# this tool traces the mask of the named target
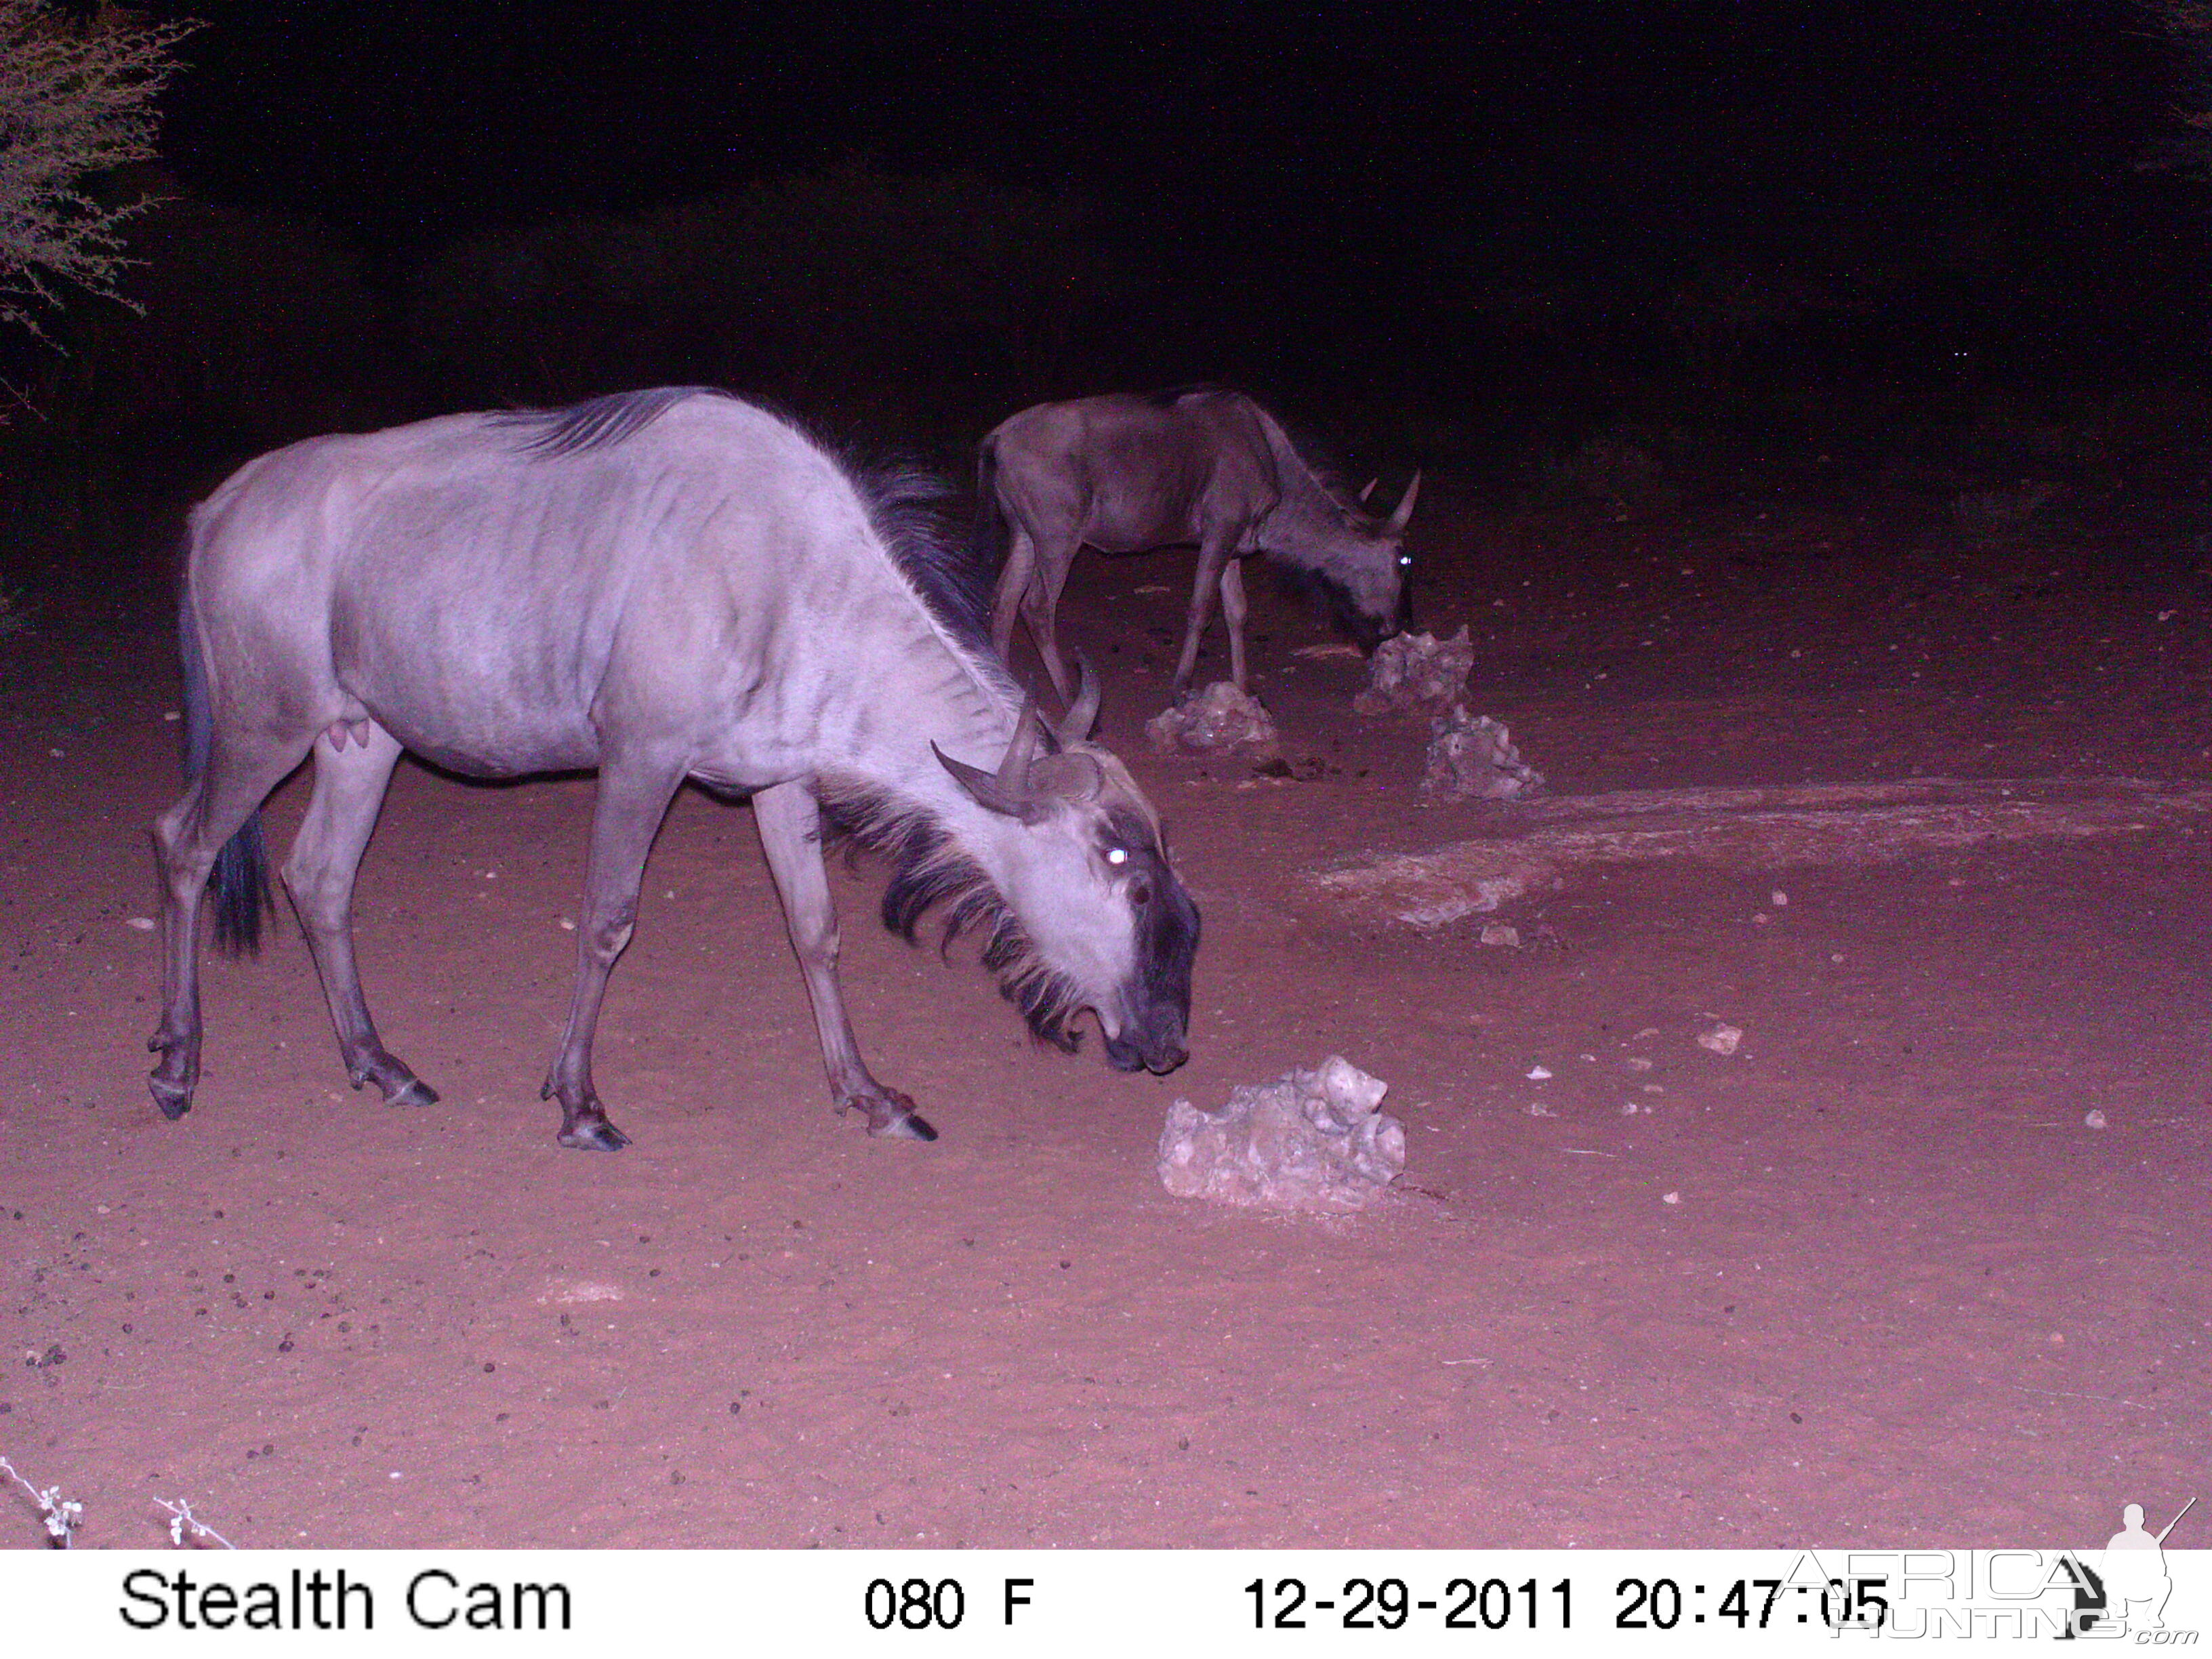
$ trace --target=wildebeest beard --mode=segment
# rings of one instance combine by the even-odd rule
[[[939,908],[941,957],[962,935],[975,932],[984,939],[980,959],[1038,1040],[1071,1054],[1079,1048],[1083,1034],[1073,1025],[1086,1001],[1075,981],[1042,960],[1024,927],[988,875],[928,812],[870,789],[832,793],[825,779],[823,802],[825,848],[842,843],[854,855],[862,848],[883,855],[892,868],[879,913],[887,929],[915,945],[926,914]]]
[[[1309,602],[1326,614],[1340,632],[1358,642],[1364,650],[1370,650],[1389,633],[1392,624],[1401,628],[1410,622],[1410,609],[1402,603],[1399,610],[1404,614],[1391,624],[1380,623],[1362,611],[1348,585],[1321,568],[1273,563],[1271,568],[1278,591],[1287,597]]]

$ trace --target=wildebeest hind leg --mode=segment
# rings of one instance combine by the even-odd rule
[[[219,851],[258,809],[266,795],[303,757],[313,734],[302,734],[296,742],[272,740],[258,734],[241,738],[216,732],[207,761],[182,798],[154,824],[153,841],[163,899],[161,929],[165,964],[162,1022],[148,1047],[162,1057],[148,1079],[153,1100],[167,1119],[176,1120],[189,1111],[198,1078],[203,1031],[198,976],[198,942],[202,897]]]
[[[281,873],[321,980],[349,1078],[355,1088],[373,1081],[391,1105],[434,1104],[439,1096],[384,1048],[369,1014],[358,980],[350,922],[350,906],[358,864],[374,826],[401,745],[380,727],[370,725],[362,744],[341,750],[326,738],[314,744],[315,780],[312,800]]]
[[[839,1113],[859,1109],[866,1115],[870,1135],[927,1140],[936,1139],[936,1132],[916,1111],[910,1098],[874,1079],[863,1062],[844,1007],[836,971],[841,938],[821,854],[819,808],[809,785],[797,781],[761,791],[752,799],[762,842],[785,910],[787,930],[812,1005],[826,1070]]]
[[[587,867],[585,914],[579,933],[579,971],[563,1042],[541,1093],[541,1098],[558,1097],[564,1116],[556,1139],[562,1146],[618,1151],[629,1139],[611,1122],[597,1095],[591,1070],[593,1036],[609,974],[633,933],[645,860],[668,805],[684,775],[684,766],[658,760],[610,757],[601,766]]]
[[[1067,667],[1057,642],[1056,623],[1057,608],[1071,568],[1074,547],[1061,549],[1045,548],[1040,551],[1036,569],[1024,594],[1021,609],[1043,665],[1063,705],[1070,700],[1073,688]]]
[[[994,591],[992,617],[993,642],[1001,659],[1011,662],[1014,627],[1036,568],[1036,546],[1033,537],[1018,526],[1013,530]]]

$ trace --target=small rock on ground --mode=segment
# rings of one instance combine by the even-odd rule
[[[1240,748],[1272,748],[1278,740],[1277,730],[1270,714],[1256,699],[1238,690],[1233,683],[1224,681],[1208,685],[1202,693],[1178,702],[1146,723],[1147,737],[1158,750],[1182,749],[1194,753],[1220,753]]]
[[[1342,1212],[1358,1210],[1383,1196],[1405,1166],[1405,1136],[1400,1122],[1377,1109],[1388,1085],[1334,1054],[1315,1070],[1296,1069],[1268,1086],[1239,1085],[1219,1113],[1203,1112],[1184,1099],[1171,1106],[1159,1143],[1158,1167],[1163,1183],[1171,1194],[1231,1205],[1300,1211]]]
[[[1380,643],[1369,662],[1370,685],[1353,698],[1354,709],[1364,714],[1376,715],[1407,710],[1437,712],[1462,702],[1474,656],[1468,628],[1464,625],[1455,636],[1441,641],[1428,634],[1396,635]]]
[[[1518,800],[1542,793],[1546,786],[1543,775],[1524,763],[1504,725],[1488,716],[1474,716],[1464,708],[1457,708],[1433,720],[1421,791],[1431,801],[1468,799]]]

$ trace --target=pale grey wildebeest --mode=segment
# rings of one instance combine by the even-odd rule
[[[942,905],[945,943],[973,928],[988,964],[1038,1037],[1072,1051],[1081,1012],[1094,1012],[1115,1067],[1167,1072],[1182,1061],[1199,915],[1168,860],[1155,811],[1115,755],[1087,740],[1097,703],[1091,681],[1056,726],[1025,702],[982,632],[980,581],[959,593],[960,553],[927,532],[912,481],[870,482],[780,418],[727,394],[676,387],[603,398],[565,410],[472,414],[295,444],[247,464],[191,514],[181,611],[189,787],[154,830],[163,892],[164,1004],[150,1090],[170,1119],[188,1110],[199,1073],[197,918],[212,872],[217,942],[252,948],[270,898],[258,816],[265,795],[312,752],[313,794],[282,873],[321,977],[348,1073],[399,1104],[437,1098],[380,1040],[357,979],[349,920],[355,872],[402,751],[474,777],[597,769],[577,976],[564,1036],[540,1097],[559,1099],[562,1145],[614,1150],[626,1144],[593,1088],[592,1041],[611,967],[632,936],[646,855],[672,797],[687,778],[750,799],[814,1012],[834,1101],[880,1135],[934,1138],[908,1098],[870,1075],[848,1023],[836,975],[839,936],[822,857],[823,815],[890,860],[884,921],[911,940],[925,911]]]
[[[1366,648],[1411,625],[1410,590],[1403,539],[1421,481],[1418,471],[1388,519],[1370,516],[1359,501],[1346,501],[1301,453],[1275,417],[1247,395],[1213,387],[1190,387],[1146,396],[1113,394],[1032,406],[1001,423],[983,441],[979,455],[980,538],[1004,557],[992,611],[993,638],[1002,657],[1010,657],[1017,614],[1024,619],[1054,684],[1066,698],[1071,681],[1056,639],[1056,607],[1079,546],[1113,554],[1194,544],[1200,553],[1174,687],[1179,696],[1189,688],[1218,586],[1229,641],[1232,679],[1240,691],[1248,690],[1243,559],[1263,553],[1289,576],[1319,587],[1342,623]]]

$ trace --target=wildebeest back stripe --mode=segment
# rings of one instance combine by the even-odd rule
[[[689,386],[655,388],[605,395],[560,409],[523,409],[495,412],[491,421],[526,433],[520,446],[525,453],[539,457],[565,456],[614,445],[645,428],[676,404],[700,395],[736,399],[735,395],[713,387]]]

